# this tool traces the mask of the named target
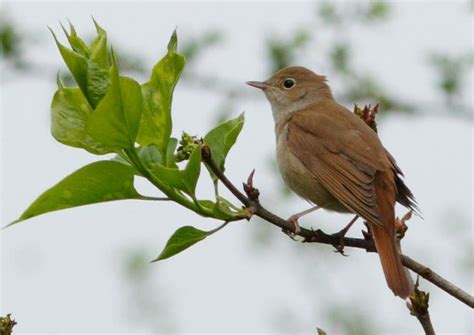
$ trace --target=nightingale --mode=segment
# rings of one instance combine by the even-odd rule
[[[410,295],[413,289],[412,279],[402,266],[399,248],[395,232],[395,206],[396,202],[416,211],[416,202],[414,196],[401,178],[403,174],[391,154],[385,149],[377,135],[361,118],[335,101],[324,76],[319,75],[303,67],[288,67],[279,71],[266,81],[250,81],[246,84],[262,90],[270,103],[275,123],[276,145],[276,157],[281,176],[290,189],[316,206],[293,216],[288,219],[295,224],[295,231],[299,227],[297,223],[298,218],[319,208],[342,213],[354,213],[355,217],[341,233],[345,233],[357,217],[362,217],[368,223],[387,283],[394,294],[404,299]]]

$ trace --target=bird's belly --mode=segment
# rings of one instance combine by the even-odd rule
[[[289,188],[303,198],[325,209],[340,212],[351,212],[342,204],[319,182],[315,176],[310,173],[296,156],[292,154],[290,150],[286,145],[283,140],[277,140],[277,162],[280,173],[284,181]]]

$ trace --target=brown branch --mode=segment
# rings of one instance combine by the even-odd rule
[[[418,320],[422,326],[425,333],[425,335],[434,335],[436,334],[433,327],[432,323],[431,322],[430,315],[428,312],[425,314],[420,316],[416,315],[415,316]]]
[[[419,275],[415,283],[413,292],[410,296],[407,302],[407,306],[410,311],[411,315],[415,316],[422,326],[424,330],[426,335],[435,335],[435,331],[431,322],[429,311],[429,293],[424,292],[419,289]]]
[[[296,234],[294,225],[264,208],[257,199],[253,201],[247,196],[237,189],[235,185],[225,176],[211,157],[210,147],[203,146],[202,153],[203,160],[230,192],[246,207],[253,213],[259,217],[283,230],[303,237],[303,242],[310,242],[326,244],[338,247],[342,242],[343,246],[363,249],[369,252],[376,252],[372,239],[365,239],[344,237],[341,240],[339,236],[326,234],[321,230],[315,231],[303,228]],[[421,276],[458,300],[464,303],[474,309],[474,297],[460,288],[456,286],[427,267],[405,255],[401,255],[403,265]]]
[[[420,263],[405,255],[401,255],[403,265],[427,280],[428,281],[437,286],[444,291],[459,300],[474,309],[474,297],[467,292],[453,284],[429,268]]]

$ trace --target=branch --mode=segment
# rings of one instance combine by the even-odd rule
[[[202,159],[229,191],[248,209],[255,215],[276,226],[284,230],[303,237],[303,242],[311,242],[331,245],[337,247],[342,244],[347,247],[363,249],[369,252],[376,252],[374,244],[371,239],[365,239],[345,237],[341,239],[340,237],[327,234],[318,229],[316,231],[303,228],[297,233],[293,224],[269,211],[262,206],[257,198],[251,198],[240,192],[237,188],[225,175],[219,168],[212,158],[209,147],[203,145],[202,154]],[[401,257],[403,265],[421,276],[458,300],[464,303],[474,309],[474,297],[425,266],[407,256],[402,254]]]
[[[415,283],[413,292],[409,298],[407,302],[407,306],[410,311],[411,315],[415,316],[422,326],[424,330],[426,335],[435,335],[435,333],[430,317],[428,309],[429,305],[429,293],[424,292],[419,289],[419,275]]]
[[[418,320],[422,326],[424,331],[426,335],[434,335],[436,334],[432,325],[429,313],[427,311],[427,313],[421,316],[415,315]]]
[[[456,286],[435,272],[429,268],[420,263],[405,255],[401,255],[403,265],[427,280],[428,281],[437,286],[444,291],[459,300],[474,309],[474,297],[462,289]]]

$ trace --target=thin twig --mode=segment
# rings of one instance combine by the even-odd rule
[[[403,265],[427,280],[437,286],[444,291],[474,309],[474,297],[462,289],[454,285],[450,282],[429,268],[420,263],[405,255],[401,255]]]
[[[418,276],[412,293],[407,301],[407,306],[409,310],[411,315],[415,316],[422,326],[426,335],[435,335],[434,328],[432,324],[429,312],[429,293],[423,291],[419,289],[420,284]]]
[[[315,231],[303,228],[296,234],[294,225],[282,218],[267,210],[257,201],[252,200],[242,193],[237,188],[222,172],[212,158],[209,147],[203,146],[202,155],[203,160],[215,174],[228,190],[245,206],[250,209],[254,214],[285,231],[291,232],[304,238],[303,242],[311,242],[339,246],[342,242],[343,246],[363,249],[369,252],[376,252],[374,244],[372,240],[368,239],[353,238],[345,237],[341,239],[337,236],[329,235],[320,230]],[[403,265],[432,283],[458,300],[474,309],[474,297],[453,284],[430,269],[407,256],[401,255]]]
[[[212,230],[207,232],[209,236],[210,235],[213,234],[217,232],[229,224],[232,221],[225,221],[225,222],[216,228]]]
[[[425,315],[421,316],[416,315],[416,317],[422,326],[425,333],[425,335],[434,335],[436,334],[430,319],[430,314],[427,312]]]
[[[158,201],[171,201],[171,199],[167,197],[160,197],[146,196],[142,196],[139,198],[143,200]]]

